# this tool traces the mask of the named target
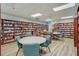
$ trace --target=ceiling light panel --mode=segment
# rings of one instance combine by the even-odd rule
[[[70,3],[63,5],[52,9],[55,11],[58,11],[69,8],[75,6],[75,3]]]
[[[68,16],[64,17],[61,17],[61,19],[64,19],[73,18],[73,16]]]
[[[37,13],[30,16],[34,17],[38,17],[43,15],[41,13]]]

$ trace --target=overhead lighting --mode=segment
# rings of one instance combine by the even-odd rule
[[[61,19],[64,19],[73,18],[73,16],[68,16],[64,17],[61,17]]]
[[[51,19],[47,19],[44,21],[48,22],[53,21]]]
[[[37,13],[30,16],[34,17],[38,17],[43,15],[41,13]]]
[[[75,6],[75,3],[68,3],[70,4],[66,4],[55,8],[53,8],[54,11],[58,11],[69,8]]]

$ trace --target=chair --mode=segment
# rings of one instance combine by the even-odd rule
[[[59,40],[59,36],[56,34],[51,33],[51,36],[54,38],[52,39]]]
[[[46,35],[46,36],[43,37],[46,38],[46,42],[45,42],[39,45],[42,47],[44,47],[48,48],[49,52],[51,52],[50,47],[49,49],[49,45],[51,42],[51,38],[50,37]]]
[[[32,32],[26,32],[25,36],[32,36]]]
[[[16,36],[16,41],[19,49],[18,50],[16,54],[17,57],[18,53],[22,47],[22,45],[23,44],[19,43],[20,38],[21,40],[20,36]]]
[[[23,44],[23,50],[24,56],[39,56],[40,54],[39,55],[40,48],[40,44]]]
[[[43,37],[47,39],[49,42],[50,44],[51,42],[51,36],[49,35],[44,35]]]

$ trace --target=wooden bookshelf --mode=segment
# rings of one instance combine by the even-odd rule
[[[74,32],[74,29],[73,22],[69,22],[71,23],[56,23],[55,26],[55,30],[56,32],[60,32],[60,29],[62,29],[62,33],[64,33],[64,37],[69,38],[74,38],[74,34],[73,36]]]
[[[77,47],[77,54],[79,57],[79,21],[78,17],[75,17],[74,20],[74,46]]]
[[[78,34],[77,37],[77,54],[79,57],[79,19],[76,20],[78,20],[77,27],[77,31],[78,29],[77,34]]]
[[[74,17],[74,46],[77,47],[77,56],[79,56],[79,7],[78,5],[77,16]]]
[[[74,46],[77,47],[77,43],[78,37],[78,21],[76,16],[74,19]]]
[[[24,37],[27,31],[28,33],[29,31],[34,33],[33,34],[37,35],[40,31],[47,30],[48,30],[48,25],[35,23],[30,22],[16,21],[4,19],[2,19],[2,24],[3,36],[2,35],[3,39],[2,42],[4,43],[2,44],[10,43],[15,41],[15,36],[17,35],[21,35],[19,36]]]
[[[75,19],[74,17],[74,46],[77,47],[77,54],[79,57],[79,20],[77,16]]]
[[[15,37],[14,26],[14,24],[15,26],[14,21],[10,20],[2,19],[2,24],[3,36],[3,44],[10,43],[10,42],[14,42],[15,41]]]
[[[78,20],[78,43],[77,52],[78,57],[79,55],[79,18]]]
[[[1,21],[0,19],[0,57],[1,55],[1,44],[2,38],[1,31],[2,31],[1,28],[2,30]]]

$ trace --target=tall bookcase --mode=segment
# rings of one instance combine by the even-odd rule
[[[3,43],[1,44],[11,43],[9,42],[14,42],[15,40],[15,33],[14,28],[15,22],[11,20],[2,19],[2,24],[3,36]]]
[[[77,47],[77,56],[79,56],[79,5],[77,11],[77,16],[74,17],[74,46]]]
[[[2,38],[2,44],[10,43],[15,41],[15,36],[17,35],[21,35],[19,36],[24,37],[26,33],[30,31],[34,33],[32,34],[38,35],[36,34],[40,32],[38,31],[48,30],[48,25],[35,23],[30,22],[16,21],[12,20],[2,19],[2,23],[1,21],[2,25],[2,31],[3,29],[2,33],[3,31],[2,35],[3,33]]]
[[[74,19],[74,46],[77,47],[78,41],[78,21],[76,16]]]
[[[1,54],[1,31],[0,33],[0,56]],[[0,21],[0,32],[1,30],[1,19]]]
[[[77,47],[77,54],[79,57],[79,21],[78,17],[75,17],[74,20],[74,46]]]
[[[55,26],[55,30],[56,32],[60,32],[64,33],[64,37],[69,38],[74,38],[74,29],[73,22],[69,22],[71,23],[56,23]]]
[[[78,43],[77,52],[78,57],[79,55],[79,18],[78,20]]]
[[[2,23],[1,25],[2,22],[0,18],[0,56],[1,54],[1,49],[2,37]]]

